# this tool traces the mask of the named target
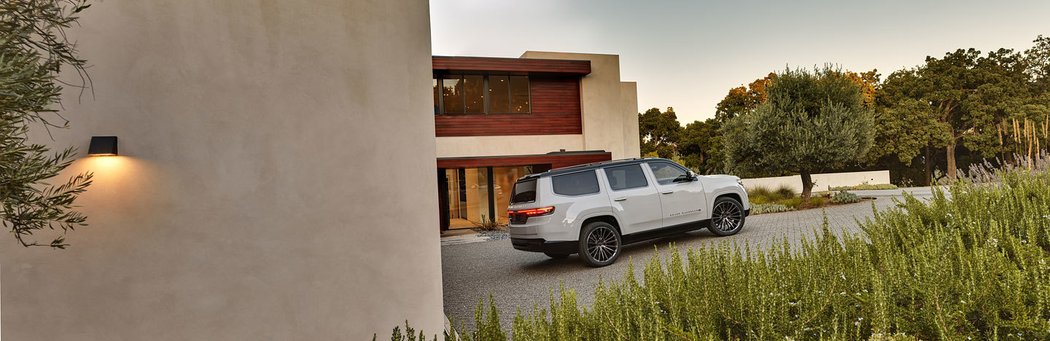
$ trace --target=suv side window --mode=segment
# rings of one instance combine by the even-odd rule
[[[655,176],[659,184],[664,185],[673,183],[673,180],[687,173],[688,171],[677,165],[667,162],[649,162],[648,164]]]
[[[592,170],[562,175],[552,176],[552,180],[553,190],[555,194],[574,196],[598,193],[599,187],[595,171]]]
[[[605,168],[604,170],[612,190],[620,190],[644,187],[648,186],[648,183],[640,165],[641,164],[632,164],[634,165],[629,165]]]

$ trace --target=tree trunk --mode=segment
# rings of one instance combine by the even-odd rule
[[[949,179],[953,181],[957,179],[957,175],[956,154],[955,156],[956,148],[956,141],[950,141],[946,148],[947,170],[947,175]]]
[[[813,184],[810,172],[808,171],[802,171],[800,175],[801,177],[803,188],[801,196],[802,200],[802,205],[807,205],[809,201],[811,195]]]
[[[924,158],[925,172],[924,177],[926,186],[930,186],[932,181],[932,158],[931,149],[928,144],[925,148],[925,160]]]

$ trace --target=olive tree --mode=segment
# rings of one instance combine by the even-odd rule
[[[67,128],[68,123],[58,111],[64,85],[86,89],[89,81],[84,70],[84,60],[78,58],[74,44],[67,40],[63,30],[76,23],[78,13],[90,6],[83,0],[10,0],[0,3],[0,222],[21,245],[66,248],[64,232],[85,224],[85,216],[75,210],[74,200],[91,184],[91,173],[81,174],[52,183],[54,178],[73,161],[76,153],[72,147],[54,153],[45,145],[30,142],[27,135],[31,126],[41,129]],[[58,236],[49,242],[37,242],[32,234],[46,229],[57,231]],[[69,71],[66,79],[59,78],[63,71]]]
[[[814,187],[811,174],[862,160],[873,143],[874,131],[874,117],[871,108],[865,104],[861,87],[840,70],[828,67],[811,70],[788,69],[776,75],[766,89],[767,99],[755,109],[730,120],[724,130],[724,143],[726,162],[729,169],[743,175],[766,175],[792,173],[800,174],[803,185],[802,200],[808,200]]]

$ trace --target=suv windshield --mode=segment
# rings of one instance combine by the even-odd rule
[[[513,203],[522,203],[535,201],[536,195],[536,179],[530,179],[532,180],[527,180],[516,182],[513,189],[513,193],[510,202]]]

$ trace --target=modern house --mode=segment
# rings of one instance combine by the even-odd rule
[[[618,55],[528,51],[519,58],[457,57],[433,56],[433,108],[436,138],[438,195],[441,229],[469,228],[490,221],[506,223],[505,213],[513,184],[521,176],[560,167],[620,158],[639,157],[640,143],[638,129],[636,83],[620,81]]]

